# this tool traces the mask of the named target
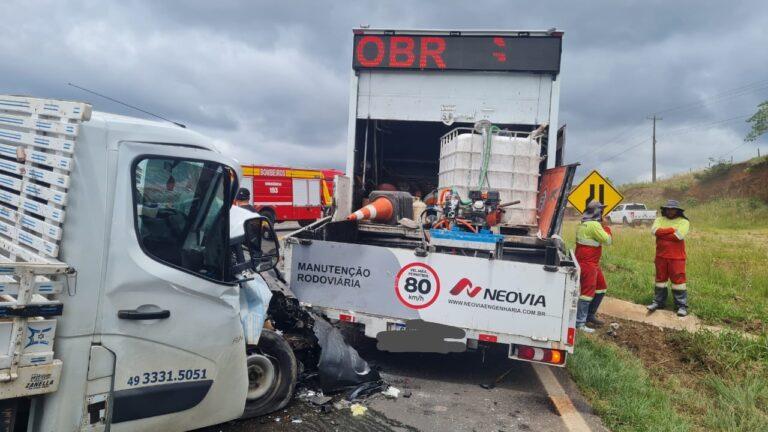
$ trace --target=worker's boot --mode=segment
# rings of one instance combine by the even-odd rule
[[[579,299],[577,306],[576,328],[590,334],[595,330],[586,326],[587,317],[588,317],[591,300],[587,300]]]
[[[657,286],[655,289],[655,294],[653,302],[646,307],[649,312],[653,312],[660,308],[663,308],[665,305],[668,293],[668,290],[666,286],[662,288]]]
[[[688,315],[688,311],[687,310],[688,306],[687,297],[687,290],[672,290],[674,299],[675,306],[677,309],[677,316],[684,317]]]
[[[586,322],[594,327],[598,328],[604,326],[605,322],[597,318],[596,314],[601,303],[605,295],[604,293],[597,293],[590,304],[588,311],[588,314]]]

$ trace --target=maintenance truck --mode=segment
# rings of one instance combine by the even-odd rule
[[[574,346],[579,267],[559,237],[565,204],[576,166],[563,166],[564,128],[558,128],[562,31],[486,31],[359,29],[353,31],[354,45],[350,88],[346,177],[337,177],[334,196],[336,211],[332,217],[300,230],[283,240],[285,268],[292,292],[303,302],[333,319],[359,324],[367,336],[378,338],[380,348],[396,351],[450,351],[500,343],[507,346],[510,358],[562,366]],[[397,185],[397,191],[386,190],[380,185]]]
[[[291,396],[296,376],[296,361],[290,348],[277,332],[262,329],[270,292],[256,272],[269,270],[278,261],[276,240],[262,242],[262,232],[275,232],[262,216],[232,206],[240,175],[239,164],[217,151],[210,139],[179,126],[92,111],[87,103],[0,95],[0,385],[3,430],[23,429],[33,431],[184,431],[261,413],[283,406]]]

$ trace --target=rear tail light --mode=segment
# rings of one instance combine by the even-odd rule
[[[575,339],[575,328],[573,327],[569,327],[571,328],[568,328],[566,344],[571,346],[574,345]]]
[[[478,340],[486,342],[497,342],[498,338],[494,335],[484,334],[479,334],[478,339]]]
[[[339,320],[349,322],[355,322],[356,320],[354,316],[353,315],[345,314],[340,314],[339,316]]]
[[[518,346],[516,356],[518,359],[554,364],[563,364],[565,359],[565,354],[563,351],[543,348],[538,348],[526,346]]]

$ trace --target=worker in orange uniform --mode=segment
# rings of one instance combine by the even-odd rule
[[[657,218],[652,225],[652,232],[656,238],[656,251],[655,262],[656,272],[654,301],[646,308],[651,312],[664,307],[668,295],[667,286],[667,281],[671,281],[671,287],[678,316],[685,317],[688,313],[686,278],[686,263],[685,238],[689,231],[690,227],[689,221],[684,214],[684,209],[680,208],[678,200],[668,200],[666,204],[661,207],[662,216]]]
[[[596,317],[596,313],[605,294],[607,289],[606,281],[600,266],[603,245],[610,245],[612,241],[612,233],[610,228],[602,224],[604,205],[598,201],[593,200],[588,204],[576,233],[576,244],[575,257],[581,269],[580,280],[580,293],[577,310],[576,328],[589,333],[594,331],[591,327],[587,327],[587,322],[596,328],[604,323]]]

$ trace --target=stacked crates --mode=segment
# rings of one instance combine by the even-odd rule
[[[56,390],[61,362],[54,359],[54,340],[56,329],[56,317],[62,314],[62,304],[57,298],[65,285],[67,266],[58,259],[63,230],[75,146],[82,122],[90,118],[91,106],[83,103],[17,96],[0,96],[0,383],[11,383],[22,381],[22,395],[45,393]],[[7,387],[0,387],[0,392],[5,398],[14,395]]]
[[[505,225],[536,225],[536,214],[540,160],[540,142],[530,137],[528,133],[512,133],[502,132],[493,134],[487,171],[487,182],[482,189],[499,191],[502,204],[520,199],[520,203],[506,208],[501,222]],[[439,169],[439,189],[454,188],[465,200],[469,195],[469,191],[479,189],[485,143],[483,135],[479,134],[468,128],[456,128],[441,138],[441,145]]]

